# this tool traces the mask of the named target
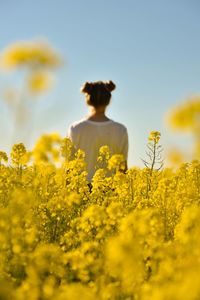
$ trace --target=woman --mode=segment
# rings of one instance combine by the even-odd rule
[[[95,82],[87,82],[81,87],[81,92],[85,94],[85,98],[86,102],[89,107],[89,112],[88,116],[78,121],[71,124],[68,130],[68,135],[76,148],[84,150],[85,154],[85,158],[87,166],[88,176],[87,178],[90,183],[95,172],[95,168],[100,147],[105,145],[109,146],[111,154],[123,154],[127,168],[128,144],[128,135],[127,130],[125,126],[113,120],[108,118],[105,114],[106,109],[110,102],[111,97],[111,93],[115,88],[115,84],[111,81],[99,81]]]

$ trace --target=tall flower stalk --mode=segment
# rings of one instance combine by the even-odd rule
[[[12,71],[23,71],[24,76],[21,74],[23,82],[22,88],[15,89],[11,88],[11,92],[6,92],[6,99],[9,106],[13,113],[13,132],[11,140],[11,144],[15,142],[18,135],[20,135],[24,143],[30,136],[31,129],[30,122],[34,107],[34,102],[30,103],[29,99],[34,100],[49,90],[53,85],[53,74],[56,69],[61,66],[61,56],[54,50],[50,44],[45,41],[36,40],[34,41],[22,41],[10,45],[0,52],[0,68],[3,72],[7,70]]]

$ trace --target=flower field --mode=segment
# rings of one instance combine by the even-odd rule
[[[196,160],[181,165],[176,169],[163,167],[160,158],[159,133],[153,131],[149,138],[148,147],[154,151],[143,169],[134,167],[125,172],[123,168],[123,160],[120,155],[110,156],[109,149],[105,146],[101,148],[96,172],[93,178],[92,188],[87,184],[84,154],[81,150],[76,151],[68,138],[62,139],[55,134],[42,136],[30,153],[22,143],[14,145],[9,157],[4,151],[0,152],[0,299],[58,300],[77,299],[131,299],[196,300],[200,298],[200,258],[199,254],[200,242],[200,162]]]

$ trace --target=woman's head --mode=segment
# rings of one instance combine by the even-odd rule
[[[106,82],[100,81],[96,81],[98,82],[85,82],[80,91],[86,95],[86,100],[87,104],[96,108],[99,107],[103,106],[107,106],[110,102],[111,97],[111,93],[115,88],[116,87],[114,83],[111,81],[104,81]]]

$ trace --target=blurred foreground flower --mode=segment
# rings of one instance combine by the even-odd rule
[[[170,150],[169,150],[167,154],[167,159],[169,164],[174,167],[178,167],[183,163],[185,159],[184,158],[184,154],[178,149],[174,148]]]
[[[183,103],[182,103],[174,108],[169,114],[167,120],[169,125],[171,129],[178,131],[187,132],[192,132],[199,128],[200,120],[200,96],[196,96],[188,99]]]
[[[195,142],[194,157],[199,158],[200,158],[200,96],[195,96],[188,99],[183,103],[177,106],[168,113],[167,118],[167,123],[172,130],[182,132],[186,132],[190,133],[194,136]]]
[[[21,141],[27,144],[30,137],[30,132],[32,131],[34,118],[34,112],[33,112],[35,104],[28,101],[34,99],[52,88],[54,81],[54,76],[53,72],[63,63],[60,55],[47,41],[41,40],[34,40],[32,41],[20,41],[10,45],[0,52],[0,71],[11,70],[13,71],[18,70],[24,70],[21,75],[24,82],[22,86],[14,87],[12,86],[4,92],[5,101],[13,115],[13,132],[11,138],[11,144]]]
[[[15,69],[19,67],[25,67],[29,66],[31,68],[39,67],[56,68],[61,65],[61,61],[60,56],[56,53],[48,43],[43,41],[22,41],[10,45],[4,49],[1,55],[0,65],[2,69]]]
[[[39,72],[34,72],[29,76],[28,81],[28,87],[30,91],[32,94],[37,93],[43,92],[47,90],[51,87],[53,83],[53,79],[51,74],[45,71],[37,71]]]

